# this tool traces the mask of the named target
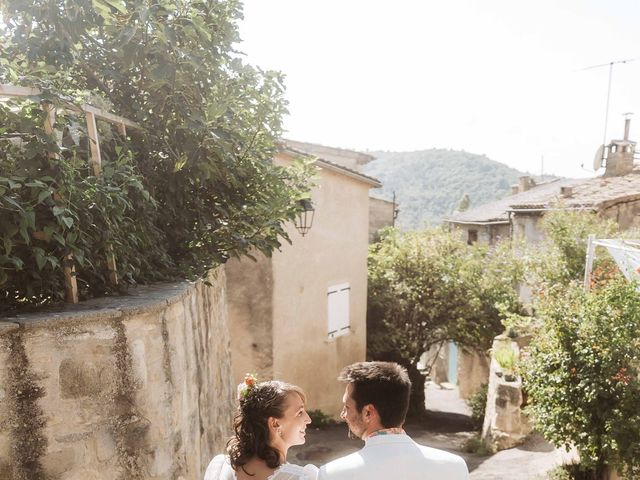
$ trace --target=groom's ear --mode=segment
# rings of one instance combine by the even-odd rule
[[[364,406],[362,410],[362,414],[363,418],[367,421],[372,421],[377,415],[377,411],[374,406],[373,404],[368,404]]]

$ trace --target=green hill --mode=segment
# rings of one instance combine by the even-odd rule
[[[471,201],[471,208],[501,198],[510,193],[510,186],[518,181],[518,177],[526,174],[481,155],[460,151],[440,149],[431,149],[422,151],[406,152],[368,152],[377,159],[364,166],[363,172],[380,180],[383,184],[383,188],[371,192],[375,196],[391,200],[394,190],[400,210],[397,224],[404,229],[417,229],[427,224],[436,225],[456,209],[463,195],[467,192]]]

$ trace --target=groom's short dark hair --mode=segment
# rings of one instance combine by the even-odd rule
[[[404,424],[409,405],[409,401],[411,389],[411,383],[406,369],[397,363],[376,361],[374,362],[363,362],[355,363],[344,368],[339,375],[338,380],[352,384],[352,390],[351,395],[355,402],[357,410],[361,412],[365,405],[372,404],[376,409],[384,428],[398,427]]]

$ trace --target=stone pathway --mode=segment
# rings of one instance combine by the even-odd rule
[[[491,456],[484,456],[463,452],[464,443],[476,435],[471,428],[468,407],[464,401],[459,399],[457,389],[442,389],[433,385],[428,385],[426,394],[429,414],[426,420],[419,424],[410,424],[406,426],[407,432],[419,443],[452,452],[462,456],[468,464],[471,480],[541,480],[546,478],[546,472],[565,462],[571,461],[573,456],[562,451],[556,450],[539,436],[533,435],[521,446],[499,452]],[[295,463],[304,464],[311,463],[318,466],[341,456],[354,452],[362,447],[363,442],[357,439],[348,439],[345,425],[339,425],[323,430],[316,430],[311,427],[308,431],[306,444],[290,450],[289,459]]]

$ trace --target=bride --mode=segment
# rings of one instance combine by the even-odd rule
[[[311,420],[305,409],[306,398],[304,393],[299,387],[279,381],[257,382],[255,376],[247,375],[244,382],[239,385],[239,406],[234,421],[235,434],[227,444],[227,455],[218,455],[210,463],[206,471],[204,480],[313,480],[317,479],[318,469],[310,464],[304,467],[287,463],[286,459],[288,450],[291,446],[305,444],[305,430]]]

